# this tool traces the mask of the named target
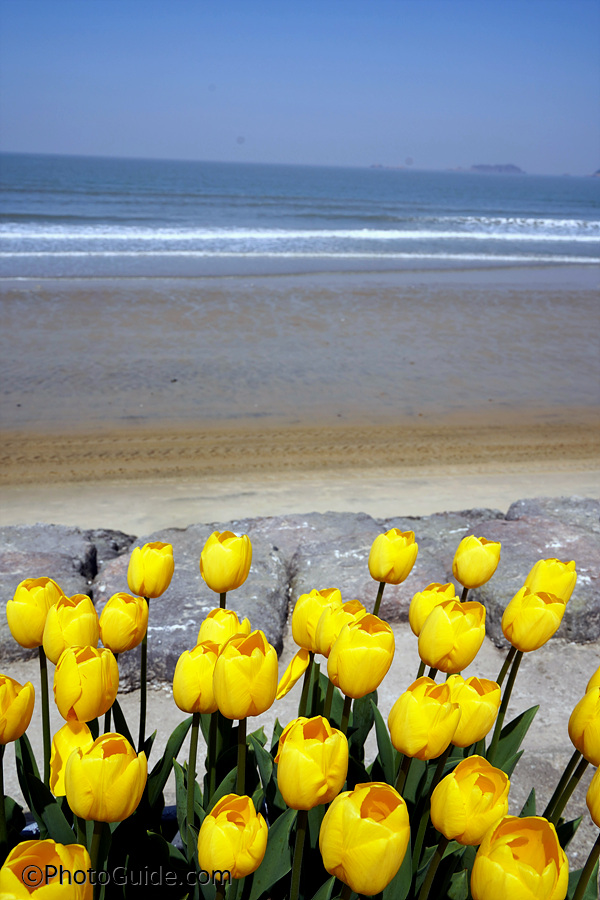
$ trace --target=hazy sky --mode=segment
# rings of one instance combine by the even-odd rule
[[[600,0],[212,0],[0,0],[0,149],[15,151],[214,160],[356,165],[401,164],[410,157],[418,168],[446,168],[482,163],[514,163],[529,172],[587,174],[600,168]]]

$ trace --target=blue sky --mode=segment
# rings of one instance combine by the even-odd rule
[[[515,163],[528,172],[586,174],[600,168],[600,0],[282,0],[37,0],[0,0],[0,149],[14,151],[191,159],[344,165],[403,164],[408,158],[419,168],[467,167],[475,163]]]

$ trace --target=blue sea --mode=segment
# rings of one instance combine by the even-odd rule
[[[0,156],[0,277],[178,276],[287,273],[317,271],[447,268],[477,268],[486,266],[600,264],[600,178],[531,176],[397,170],[6,154]]]

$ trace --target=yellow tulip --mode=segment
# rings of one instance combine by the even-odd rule
[[[600,766],[600,687],[595,687],[588,691],[577,704],[571,714],[568,725],[569,736],[576,749],[594,766]]]
[[[17,900],[35,900],[36,897],[51,900],[92,900],[93,892],[93,885],[87,873],[91,869],[91,860],[86,848],[78,844],[63,845],[50,839],[44,840],[29,840],[20,843],[10,851],[0,871],[0,897],[17,898]],[[75,873],[86,873],[85,879],[79,874],[75,878]]]
[[[330,652],[327,668],[329,678],[345,695],[356,699],[364,696],[377,688],[389,670],[394,656],[395,648],[394,634],[389,624],[370,613],[357,621],[344,625]]]
[[[555,558],[539,560],[532,568],[526,578],[524,584],[533,593],[548,593],[558,597],[566,603],[571,597],[577,578],[574,561],[565,563]]]
[[[63,592],[56,582],[49,578],[44,577],[36,579],[30,578],[25,580],[18,585],[13,599],[8,601],[6,607],[6,612],[9,628],[16,641],[25,648],[32,649],[42,645],[44,628],[49,609],[63,596]]]
[[[75,647],[66,649],[60,657],[54,673],[54,693],[56,704],[63,718],[69,721],[75,719],[79,721],[87,722],[106,713],[113,703],[117,695],[119,680],[118,666],[113,653],[105,648]]]
[[[455,674],[449,677],[446,682],[450,688],[452,702],[457,703],[461,711],[461,717],[451,742],[454,746],[463,747],[468,747],[485,737],[491,729],[497,717],[501,701],[501,690],[497,683],[487,679],[483,679],[473,676],[465,680],[462,676]]]
[[[252,547],[249,537],[245,535],[237,536],[229,530],[221,533],[215,531],[207,540],[202,551],[200,561],[200,574],[210,589],[217,593],[225,593],[238,588],[246,581],[250,570],[252,557]]]
[[[0,746],[15,741],[23,735],[30,723],[33,711],[35,699],[35,692],[31,681],[23,685],[10,677],[0,674]]]
[[[258,630],[248,635],[233,636],[224,646],[216,662],[214,674],[214,695],[219,711],[228,719],[239,719],[259,715],[272,705],[276,696],[278,680],[278,666],[276,649],[267,641],[263,632]]]
[[[328,658],[332,647],[342,628],[346,624],[358,621],[367,615],[366,607],[356,599],[344,603],[340,606],[329,606],[324,609],[318,621],[315,637],[316,651]]]
[[[240,879],[254,872],[260,865],[265,855],[268,833],[267,825],[262,815],[256,811],[250,797],[244,795],[228,794],[220,799],[203,820],[198,837],[198,863],[201,869],[208,872],[230,872],[233,879]]]
[[[197,644],[207,640],[211,641],[222,647],[227,641],[231,637],[237,634],[243,634],[248,635],[252,631],[249,619],[245,617],[241,623],[238,616],[233,610],[217,608],[210,611],[201,624],[198,634]]]
[[[336,876],[358,894],[371,896],[383,890],[396,875],[404,858],[410,837],[410,827],[408,811],[404,800],[394,788],[383,782],[372,782],[357,785],[354,789],[338,795],[331,804],[324,817],[319,834],[319,845],[325,869],[332,875]]]
[[[308,810],[318,805],[329,803],[341,790],[345,782],[348,769],[348,743],[344,734],[330,725],[327,719],[320,715],[309,719],[302,717],[294,720],[285,728],[280,737],[275,761],[278,765],[277,780],[282,797],[290,808]]]
[[[414,634],[418,637],[425,621],[434,608],[442,602],[446,600],[450,600],[455,598],[455,591],[454,586],[450,583],[443,584],[437,583],[432,583],[422,591],[415,594],[412,599],[409,609],[409,624]]]
[[[401,753],[424,760],[436,758],[444,752],[454,737],[461,714],[459,704],[452,702],[450,688],[447,683],[436,684],[431,678],[421,677],[416,681],[400,696],[391,709],[388,719],[388,725],[393,746]]]
[[[481,603],[470,601],[461,602],[455,599],[443,601],[435,607],[425,621],[418,639],[418,650],[421,660],[430,666],[447,673],[456,673],[467,667],[477,655],[485,637],[485,627],[486,609]]]
[[[170,585],[174,571],[173,548],[171,544],[159,542],[152,542],[136,548],[132,551],[129,563],[127,577],[129,589],[134,594],[148,598],[156,598],[161,596]]]
[[[190,651],[185,651],[180,655],[175,670],[173,681],[173,695],[176,705],[183,711],[187,713],[211,713],[217,711],[217,704],[214,697],[213,680],[215,666],[219,651],[218,645],[210,641],[203,641]]]
[[[494,575],[500,559],[501,543],[490,541],[483,537],[478,538],[472,535],[462,539],[456,551],[453,562],[453,575],[463,586],[470,589],[479,587],[488,581]]]
[[[149,613],[148,604],[142,596],[135,596],[122,592],[118,592],[110,597],[103,609],[99,621],[100,635],[103,645],[109,649],[115,654],[123,653],[135,648],[141,643],[147,630]]]
[[[75,720],[67,723],[53,736],[50,761],[50,777],[49,786],[55,796],[62,796],[66,795],[65,782],[65,773],[67,760],[74,749],[80,748],[85,752],[95,741],[87,724]]]
[[[454,840],[464,845],[479,845],[489,828],[508,813],[508,798],[510,783],[506,774],[493,766],[482,756],[471,756],[461,761],[452,772],[442,779],[432,793],[430,810],[431,820],[435,828],[449,840]]]
[[[590,690],[594,687],[600,687],[600,666],[592,676],[589,681],[586,688],[586,692]]]
[[[547,593],[533,593],[525,586],[514,596],[505,609],[502,619],[502,629],[506,638],[514,647],[523,652],[530,652],[537,649],[547,642],[559,628],[565,611],[566,601]]]
[[[337,589],[328,589],[318,590],[314,589],[309,593],[301,595],[296,602],[292,614],[292,633],[295,643],[299,646],[314,653],[318,652],[316,641],[316,634],[321,615],[328,607],[339,608],[342,604],[341,592]]]
[[[600,769],[597,769],[590,783],[586,796],[586,803],[592,819],[596,826],[600,828]]]
[[[277,688],[276,699],[282,699],[295,685],[307,670],[310,660],[309,652],[303,648],[300,648],[291,660],[278,684]]]
[[[99,623],[98,616],[91,598],[85,594],[77,594],[71,597],[63,596],[49,609],[43,633],[43,647],[46,655],[55,665],[66,647],[77,646],[97,646],[99,637]]]
[[[402,532],[397,528],[393,528],[387,532],[376,537],[371,548],[368,561],[369,571],[374,581],[397,585],[401,583],[408,577],[415,563],[418,551],[418,545],[415,541],[415,536],[413,531]]]
[[[75,748],[67,760],[65,775],[65,784],[67,801],[74,814],[84,819],[108,822],[120,822],[132,815],[140,802],[147,781],[147,760],[144,752],[137,754],[125,737],[116,733],[105,733],[97,738],[88,749]]]
[[[471,875],[471,893],[474,900],[565,900],[568,886],[568,863],[567,858],[559,843],[554,826],[544,818],[507,816],[488,830],[477,852]]]

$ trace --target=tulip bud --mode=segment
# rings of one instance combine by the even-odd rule
[[[214,713],[217,709],[213,688],[213,679],[215,666],[219,651],[218,645],[210,641],[203,641],[190,651],[184,651],[179,658],[175,670],[173,681],[173,695],[176,705],[183,711],[190,714],[195,713]]]
[[[592,819],[596,826],[600,828],[600,769],[597,769],[590,783],[586,796],[586,803]]]
[[[309,652],[303,648],[300,648],[290,662],[278,684],[277,688],[276,699],[282,699],[295,685],[307,670],[310,660],[310,656]]]
[[[418,551],[418,545],[415,541],[415,536],[413,531],[402,532],[397,528],[393,528],[387,532],[376,537],[371,548],[368,561],[369,571],[374,580],[396,585],[402,583],[409,575],[414,565]]]
[[[239,719],[259,715],[272,705],[276,696],[278,680],[278,667],[277,654],[274,647],[268,643],[263,632],[258,629],[247,636],[241,635],[234,636],[226,643],[217,659],[214,672],[214,695],[218,708],[223,715],[230,719]]]
[[[600,687],[600,666],[592,676],[589,681],[586,688],[586,692],[590,690],[595,687]]]
[[[532,568],[526,578],[524,584],[533,593],[549,593],[563,600],[566,604],[571,597],[577,578],[574,561],[565,563],[555,558],[539,560]]]
[[[211,641],[222,647],[232,635],[241,634],[249,635],[252,629],[249,619],[245,617],[241,623],[234,610],[217,608],[210,611],[201,624],[197,640],[198,644],[204,641]]]
[[[421,660],[430,666],[447,673],[456,673],[467,667],[477,655],[485,637],[485,627],[486,609],[481,603],[470,601],[461,602],[455,599],[443,601],[435,607],[425,621],[418,640],[418,650]]]
[[[309,719],[301,717],[291,722],[284,730],[279,738],[278,751],[275,761],[278,765],[277,778],[279,789],[286,803],[290,808],[308,810],[318,805],[329,803],[341,790],[346,779],[348,768],[348,743],[344,734],[330,725],[327,719],[318,716]]]
[[[508,796],[510,784],[509,779],[503,771],[494,767],[482,756],[472,756],[461,761],[452,772],[442,779],[433,792],[431,799],[431,820],[435,828],[449,840],[454,840],[464,845],[479,845],[489,828],[508,813]]]
[[[394,634],[389,624],[370,613],[358,621],[344,625],[330,652],[327,668],[329,678],[345,695],[356,699],[364,696],[377,688],[389,670],[394,656],[395,648]]]
[[[479,587],[488,581],[494,575],[500,559],[501,543],[490,541],[483,537],[478,538],[471,535],[462,539],[456,551],[453,562],[453,575],[463,586],[470,589]]]
[[[357,600],[352,600],[344,603],[340,606],[329,606],[324,609],[319,619],[315,636],[316,651],[328,658],[332,647],[344,625],[358,621],[368,614],[364,605]]]
[[[48,611],[43,636],[43,647],[46,655],[55,665],[66,647],[79,646],[97,646],[99,637],[99,623],[98,616],[91,598],[85,594],[77,594],[72,597],[62,596]]]
[[[173,548],[171,544],[158,542],[152,542],[136,548],[132,551],[129,563],[127,577],[129,589],[133,594],[148,598],[156,598],[161,596],[169,587],[174,571]]]
[[[252,557],[252,547],[249,537],[245,535],[237,536],[229,530],[221,533],[215,531],[207,540],[202,551],[200,561],[200,573],[209,588],[217,593],[225,593],[238,588],[246,581],[250,570]]]
[[[262,815],[256,811],[250,797],[244,795],[228,794],[220,799],[203,820],[198,837],[198,863],[201,869],[208,872],[218,871],[231,873],[232,878],[241,879],[255,871],[260,865],[265,855],[268,833],[267,825]]]
[[[8,900],[25,898],[32,900],[36,898],[65,898],[65,900],[92,900],[93,886],[89,874],[83,879],[74,873],[90,873],[91,867],[91,860],[86,848],[78,844],[63,845],[50,839],[22,841],[10,851],[0,871],[0,898]]]
[[[117,695],[119,680],[118,666],[113,653],[106,648],[74,647],[65,649],[59,660],[54,673],[54,693],[56,704],[63,718],[69,721],[75,719],[86,723],[106,713],[113,703]]]
[[[346,791],[335,798],[324,816],[319,835],[319,845],[325,869],[332,875],[336,876],[358,894],[371,896],[383,890],[397,874],[405,855],[410,836],[409,817],[405,801],[393,787],[380,781],[356,785],[353,791]]]
[[[143,751],[138,755],[126,739],[118,733],[105,733],[96,739],[88,749],[75,748],[68,758],[65,774],[65,784],[67,801],[74,814],[84,819],[106,822],[120,822],[132,815],[140,802],[147,781],[147,760]]]
[[[23,686],[15,680],[8,676],[0,674],[0,746],[15,741],[23,735],[30,723],[33,711],[35,699],[35,692],[32,683],[28,682]]]
[[[451,742],[455,747],[468,747],[482,739],[489,733],[497,717],[501,701],[501,690],[497,683],[487,679],[483,679],[473,676],[466,680],[457,674],[449,676],[446,682],[450,688],[452,702],[457,703],[461,710],[461,714],[459,722]]]
[[[502,629],[506,638],[514,647],[523,652],[529,652],[537,649],[547,642],[559,628],[565,611],[566,601],[547,593],[533,593],[525,586],[516,594],[505,609],[502,619]]]
[[[147,601],[141,596],[134,596],[120,591],[109,598],[103,609],[99,619],[100,636],[103,644],[115,654],[123,653],[135,648],[141,643],[147,630],[149,610]]]
[[[568,886],[568,863],[567,858],[559,843],[554,826],[543,818],[506,816],[488,830],[477,852],[471,875],[471,891],[473,900],[495,900],[509,897],[514,900],[565,900]]]
[[[436,684],[431,678],[421,677],[416,681],[400,696],[391,709],[388,719],[388,726],[393,745],[400,752],[408,756],[426,760],[436,758],[445,751],[453,738],[461,715],[461,711],[458,703],[452,702],[450,688],[447,683]]]
[[[50,761],[50,775],[49,786],[55,796],[65,796],[66,792],[65,785],[65,774],[67,761],[74,749],[79,748],[84,752],[93,744],[94,739],[87,724],[74,720],[67,723],[53,736]]]
[[[329,589],[319,590],[313,589],[309,593],[301,595],[296,602],[292,615],[292,635],[296,644],[314,653],[318,652],[316,642],[316,632],[322,613],[329,607],[336,608],[342,605],[341,592],[337,589]]]
[[[450,583],[445,584],[433,583],[422,591],[415,594],[412,599],[409,609],[409,624],[415,636],[419,636],[425,621],[434,608],[442,602],[446,600],[451,600],[455,598],[455,591],[454,586]]]
[[[13,599],[7,602],[6,613],[9,627],[14,638],[22,646],[29,650],[42,645],[44,628],[48,611],[63,595],[61,588],[52,579],[44,577],[37,579],[30,578],[25,580],[18,585]]]
[[[587,692],[574,708],[569,720],[568,727],[569,736],[576,749],[594,766],[600,766],[600,687],[596,687]]]

